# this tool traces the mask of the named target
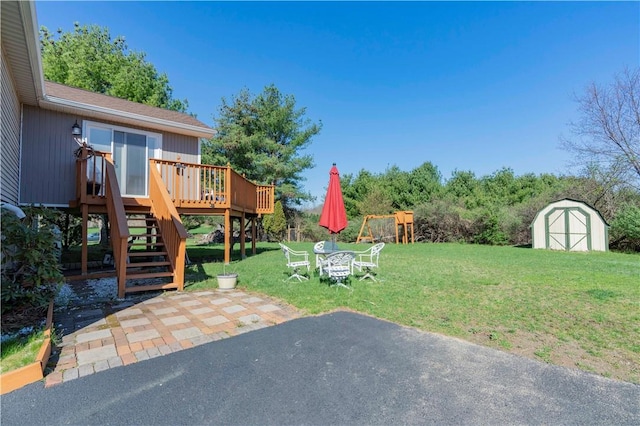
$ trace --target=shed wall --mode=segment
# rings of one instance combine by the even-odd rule
[[[532,224],[532,247],[541,249],[550,248],[558,248],[552,242],[551,247],[547,247],[547,231],[545,221],[545,217],[554,210],[559,211],[563,209],[573,209],[578,208],[585,212],[589,217],[590,235],[590,242],[591,250],[596,251],[608,251],[608,233],[607,226],[598,212],[584,203],[571,200],[560,200],[560,201],[552,203],[540,211],[538,213]],[[577,251],[587,250],[587,242],[578,245],[574,250]],[[576,223],[576,219],[571,216],[570,221],[571,230],[580,225]]]
[[[1,89],[0,98],[1,145],[0,146],[0,201],[16,205],[19,203],[20,149],[20,104],[13,78],[9,71],[7,58],[2,50],[0,53],[0,85]]]

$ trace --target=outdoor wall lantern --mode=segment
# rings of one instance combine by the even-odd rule
[[[81,137],[82,135],[82,130],[78,123],[77,124],[77,119],[75,123],[72,127],[72,128],[71,132],[74,137]]]

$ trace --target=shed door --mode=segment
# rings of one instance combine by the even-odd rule
[[[577,208],[560,208],[554,209],[545,215],[545,230],[548,249],[572,251],[587,251],[591,250],[590,215],[582,209]]]

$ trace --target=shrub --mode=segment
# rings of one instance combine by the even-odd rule
[[[471,236],[470,221],[460,216],[464,209],[449,199],[435,199],[430,202],[418,206],[415,212],[414,221],[415,235],[417,240],[421,241],[438,242],[466,242],[470,240]]]
[[[362,222],[362,218],[354,218],[349,220],[346,228],[339,233],[336,237],[336,241],[349,242],[356,242],[357,238]],[[324,231],[321,235],[320,240],[331,240],[332,238],[331,234],[324,228],[320,228]]]
[[[20,220],[12,213],[3,209],[1,217],[2,243],[2,267],[0,296],[2,301],[1,314],[17,309],[38,308],[46,306],[55,295],[63,280],[58,263],[58,256],[59,252],[56,248],[57,238],[52,223],[48,220],[52,214],[51,210],[33,207],[24,210],[28,217]]]
[[[618,249],[632,251],[640,251],[640,207],[630,204],[626,204],[621,209],[611,224],[612,247]]]
[[[287,225],[283,207],[281,201],[277,201],[274,206],[274,213],[271,215],[265,215],[262,222],[264,230],[267,234],[269,238],[275,238],[276,241],[282,241],[286,233]]]
[[[493,212],[488,209],[481,209],[474,223],[473,242],[478,244],[497,245],[504,245],[509,243],[508,237],[501,227],[503,222],[496,212]]]
[[[182,223],[186,230],[191,230],[197,228],[206,222],[206,218],[202,216],[185,215],[182,215],[181,218]]]

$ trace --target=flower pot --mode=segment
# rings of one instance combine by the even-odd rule
[[[218,285],[219,289],[224,290],[233,289],[236,287],[238,274],[236,273],[230,273],[226,274],[221,274],[217,275]]]

